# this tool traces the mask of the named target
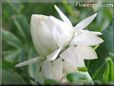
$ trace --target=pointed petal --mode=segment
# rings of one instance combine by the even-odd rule
[[[41,67],[41,71],[44,76],[44,78],[49,79],[60,80],[62,76],[62,59],[58,59],[52,62],[48,61],[47,60],[43,62]]]
[[[83,29],[89,25],[94,19],[97,15],[97,13],[93,14],[92,16],[88,17],[77,24],[74,28],[77,29]]]
[[[19,67],[27,65],[32,64],[36,62],[37,62],[38,58],[39,57],[35,57],[35,58],[30,59],[26,61],[20,63],[15,66],[15,67]]]
[[[97,55],[95,51],[92,47],[81,45],[79,45],[75,48],[77,48],[79,58],[83,58],[82,57],[85,59],[97,59]]]
[[[59,14],[63,21],[67,23],[72,26],[71,22],[70,21],[59,8],[55,5],[54,6],[56,10]]]
[[[72,73],[77,71],[77,67],[73,65],[70,64],[64,60],[62,63],[63,69],[63,76],[61,80],[62,83],[69,83],[68,78],[67,80],[66,76],[68,73]]]
[[[46,60],[46,61],[43,62],[41,66],[41,72],[45,79],[53,79],[52,71],[52,67],[51,62],[50,62]]]
[[[60,58],[56,60],[52,62],[52,64],[53,68],[52,66],[53,71],[52,73],[53,75],[53,79],[56,80],[60,80],[62,77],[62,59]]]
[[[76,72],[77,71],[77,67],[68,63],[68,62],[64,60],[62,63],[63,65],[63,74],[65,75],[69,73]]]
[[[56,59],[62,48],[60,47],[61,48],[57,49],[53,52],[47,56],[47,59],[50,61],[52,61]]]
[[[87,45],[92,46],[97,45],[103,42],[103,40],[99,37],[96,35],[97,34],[89,31],[84,30],[82,31],[77,31],[76,34],[72,40],[70,44],[71,45]]]
[[[96,35],[102,35],[102,33],[100,32],[89,31],[92,33]]]
[[[62,58],[67,62],[72,65],[76,66],[77,67],[84,67],[85,66],[83,57],[79,57],[78,54],[79,51],[76,50],[76,46],[71,46],[63,52],[60,56]]]

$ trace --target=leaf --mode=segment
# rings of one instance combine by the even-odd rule
[[[103,75],[103,79],[105,83],[113,82],[114,80],[114,64],[111,58],[110,57],[106,58],[105,62],[106,60],[106,67]]]
[[[78,67],[78,71],[85,72],[88,70],[86,67]]]
[[[18,58],[19,53],[20,55],[20,48],[19,50],[17,49],[18,50],[13,50],[3,51],[3,55],[5,60],[9,62],[13,62],[16,58]]]
[[[74,72],[76,73],[71,73],[67,74],[67,79],[71,82],[77,84],[91,83],[92,83],[92,79],[91,81],[90,76],[89,77],[87,72]]]
[[[12,33],[4,29],[2,29],[2,39],[4,40],[10,45],[17,48],[21,48],[19,47],[23,45],[22,44],[19,38],[17,37]]]
[[[26,36],[24,32],[23,33],[23,29],[20,24],[16,17],[17,16],[13,16],[12,18],[14,23],[16,26],[16,27],[20,33],[20,35],[24,38],[22,39],[26,40]]]
[[[47,85],[56,85],[60,84],[60,82],[55,80],[50,79],[46,79],[45,81],[44,79],[44,84]]]
[[[4,0],[5,3],[8,3],[9,6],[10,6],[10,8],[12,8],[13,11],[17,13],[21,13],[21,10],[23,9],[24,6],[23,5],[21,1],[18,1],[18,3],[15,3],[15,1],[10,1],[10,0]],[[15,4],[14,3],[15,3]]]
[[[13,16],[14,23],[20,32],[22,36],[26,39],[27,37],[28,40],[27,41],[33,41],[29,39],[31,38],[30,34],[30,26],[26,17],[27,16],[21,15],[15,15],[17,16]],[[28,42],[28,43],[29,43],[30,42]]]
[[[22,77],[17,73],[11,70],[4,70],[3,68],[2,72],[3,78],[2,84],[5,85],[11,84],[9,85],[13,84],[11,85],[18,84],[25,84],[25,83]]]

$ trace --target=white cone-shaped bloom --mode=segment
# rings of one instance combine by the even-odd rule
[[[62,21],[57,19],[57,18],[50,16],[38,15],[34,14],[33,16],[32,14],[31,23],[31,33],[34,45],[37,51],[41,56],[45,56],[52,52],[60,47],[65,47],[67,44],[68,46],[68,44],[72,37],[73,31],[72,27]]]

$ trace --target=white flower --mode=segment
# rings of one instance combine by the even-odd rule
[[[97,57],[97,55],[95,51],[92,47],[93,46],[98,45],[104,41],[99,37],[97,36],[102,35],[102,33],[93,31],[83,30],[85,28],[93,21],[97,14],[98,13],[96,13],[89,17],[83,20],[74,27],[72,25],[68,18],[62,13],[59,8],[55,5],[55,8],[59,14],[62,19],[63,20],[60,20],[52,16],[47,16],[43,15],[33,14],[31,18],[31,33],[33,42],[36,49],[40,57],[34,58],[31,60],[20,63],[16,65],[17,67],[25,65],[31,63],[33,63],[38,60],[38,58],[42,59],[40,58],[46,59],[42,62],[41,66],[41,70],[40,73],[42,74],[44,78],[49,79],[62,80],[63,77],[68,73],[77,71],[77,67],[83,67],[85,66],[84,61],[84,59],[96,59]],[[53,62],[50,61],[54,60],[53,61]],[[88,73],[87,74],[88,76]],[[64,80],[63,81],[64,83]]]
[[[33,14],[31,18],[31,33],[34,45],[36,49],[39,54],[40,55],[45,57],[49,54],[52,53],[51,56],[52,56],[56,53],[58,53],[64,48],[68,45],[73,35],[73,33],[74,31],[72,26],[70,22],[69,24],[69,22],[65,16],[65,14],[64,16],[61,12],[61,17],[65,19],[66,20],[62,21],[52,16],[48,16],[42,15]],[[57,57],[56,55],[55,59]],[[48,57],[49,59],[49,56]]]

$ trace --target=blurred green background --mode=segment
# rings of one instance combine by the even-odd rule
[[[34,77],[37,78],[35,74],[37,67],[38,69],[38,64],[35,64],[18,68],[15,67],[16,64],[22,62],[26,60],[34,57],[38,55],[35,50],[32,41],[30,33],[30,19],[32,14],[38,14],[51,15],[56,17],[60,19],[59,15],[58,14],[54,8],[54,4],[56,4],[64,13],[71,21],[74,26],[80,21],[89,16],[97,12],[98,14],[96,18],[87,28],[88,29],[94,31],[99,31],[103,33],[102,38],[104,39],[104,43],[101,44],[96,50],[97,53],[99,58],[95,60],[87,61],[85,61],[87,68],[95,83],[100,84],[114,84],[114,53],[113,55],[114,49],[114,37],[113,39],[114,28],[114,24],[113,12],[113,8],[111,7],[80,7],[75,5],[75,2],[64,0],[65,1],[57,2],[43,2],[45,3],[39,2],[26,2],[18,1],[18,3],[10,2],[3,2],[2,5],[2,42],[3,46],[2,53],[2,75],[3,77],[2,84],[34,84],[36,83]],[[89,3],[87,2],[82,2],[85,3]]]

